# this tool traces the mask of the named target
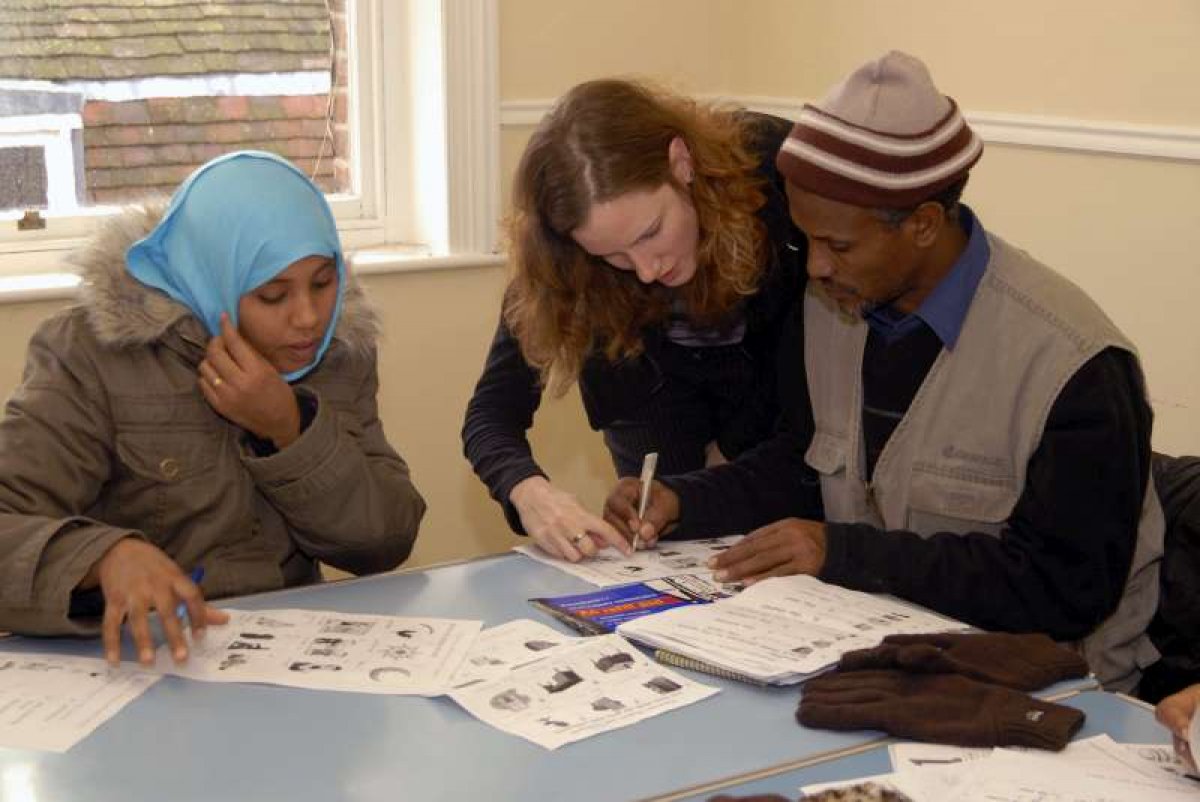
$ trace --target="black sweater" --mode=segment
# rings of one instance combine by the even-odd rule
[[[744,305],[745,331],[741,345],[755,366],[757,377],[734,424],[727,427],[717,443],[725,456],[732,458],[771,435],[778,413],[774,374],[777,339],[793,302],[804,294],[806,241],[791,221],[783,181],[774,166],[775,153],[792,126],[787,120],[747,112],[752,151],[758,154],[766,202],[757,214],[767,228],[767,262],[758,290]],[[465,455],[500,506],[514,532],[523,533],[518,513],[508,498],[513,486],[531,476],[546,476],[533,458],[526,434],[542,396],[537,372],[524,361],[518,343],[501,320],[487,356],[484,369],[467,408],[462,434]],[[647,401],[660,386],[672,360],[686,358],[688,349],[669,342],[659,327],[643,332],[645,350],[639,357],[611,362],[601,353],[591,355],[582,368],[579,385],[590,426],[599,431]]]
[[[999,538],[983,533],[940,533],[926,539],[907,531],[885,531],[865,524],[827,523],[827,555],[820,579],[850,588],[896,595],[985,629],[1044,632],[1060,640],[1083,637],[1117,608],[1131,564],[1150,463],[1151,414],[1135,357],[1114,347],[1095,356],[1070,379],[1051,408],[1040,445],[1029,461],[1026,485]],[[786,517],[822,519],[819,479],[803,460],[814,426],[803,368],[802,301],[796,301],[778,349],[781,426],[775,436],[728,465],[663,480],[679,494],[683,518],[671,537],[686,538],[747,531]],[[897,383],[909,388],[900,406],[906,410],[932,359],[909,363],[921,376]],[[863,370],[881,357],[878,338],[870,338]],[[877,454],[883,443],[867,443],[867,450]]]

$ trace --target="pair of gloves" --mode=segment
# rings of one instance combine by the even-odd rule
[[[1038,700],[1026,694],[1062,680],[1085,677],[1089,669],[1082,657],[1041,634],[978,633],[888,636],[879,647],[846,653],[833,672],[806,682],[796,716],[803,726],[839,730],[877,729],[902,738],[973,747],[1020,746],[1060,751],[1083,724],[1083,711]]]

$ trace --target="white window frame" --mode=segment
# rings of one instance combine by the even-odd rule
[[[356,252],[356,265],[369,272],[497,262],[495,232],[499,211],[498,0],[356,0],[349,5],[347,23],[350,28],[351,144],[356,193],[328,196],[347,250]],[[0,300],[61,294],[74,283],[63,272],[61,257],[79,246],[114,207],[80,208],[80,214],[48,217],[44,230],[18,232],[13,212],[0,216]]]

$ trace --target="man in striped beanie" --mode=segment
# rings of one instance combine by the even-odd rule
[[[805,107],[777,157],[794,222],[808,235],[808,290],[795,323],[779,346],[784,359],[805,367],[804,380],[780,381],[785,421],[778,437],[721,469],[667,480],[655,489],[642,531],[677,521],[679,535],[756,530],[712,562],[720,581],[805,573],[851,588],[894,594],[986,629],[1046,633],[1059,641],[1076,641],[1102,683],[1128,691],[1156,655],[1144,632],[1157,603],[1163,516],[1149,479],[1151,413],[1134,347],[1080,288],[987,230],[959,197],[983,146],[953,101],[938,91],[922,61],[893,51],[856,69],[819,103]]]

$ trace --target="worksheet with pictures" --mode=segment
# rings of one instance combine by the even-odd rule
[[[64,752],[88,735],[159,680],[160,676],[135,668],[109,666],[103,659],[68,656],[20,653],[0,654],[0,748]]]
[[[256,682],[315,689],[390,694],[436,695],[445,692],[482,626],[480,621],[451,619],[399,617],[292,609],[251,611],[228,609],[231,619],[226,625],[208,627],[204,639],[190,641],[190,657],[183,665],[175,665],[166,646],[160,648],[156,664],[157,670],[197,680],[225,682]]]
[[[577,638],[561,634],[545,625],[529,619],[517,619],[506,623],[483,630],[476,639],[451,683],[454,688],[461,688],[501,676],[520,666],[547,656],[550,651],[574,642]]]
[[[594,557],[575,563],[550,556],[535,545],[523,544],[513,548],[520,553],[598,586],[603,587],[685,574],[695,574],[711,580],[711,572],[707,568],[708,561],[741,539],[741,535],[682,541],[659,541],[654,548],[639,550],[627,557],[611,546],[603,548]]]
[[[473,715],[492,726],[550,749],[605,732],[614,730],[687,705],[717,693],[719,689],[694,682],[647,659],[632,644],[615,634],[573,640],[539,660],[515,669],[498,678],[453,691],[452,697]]]

